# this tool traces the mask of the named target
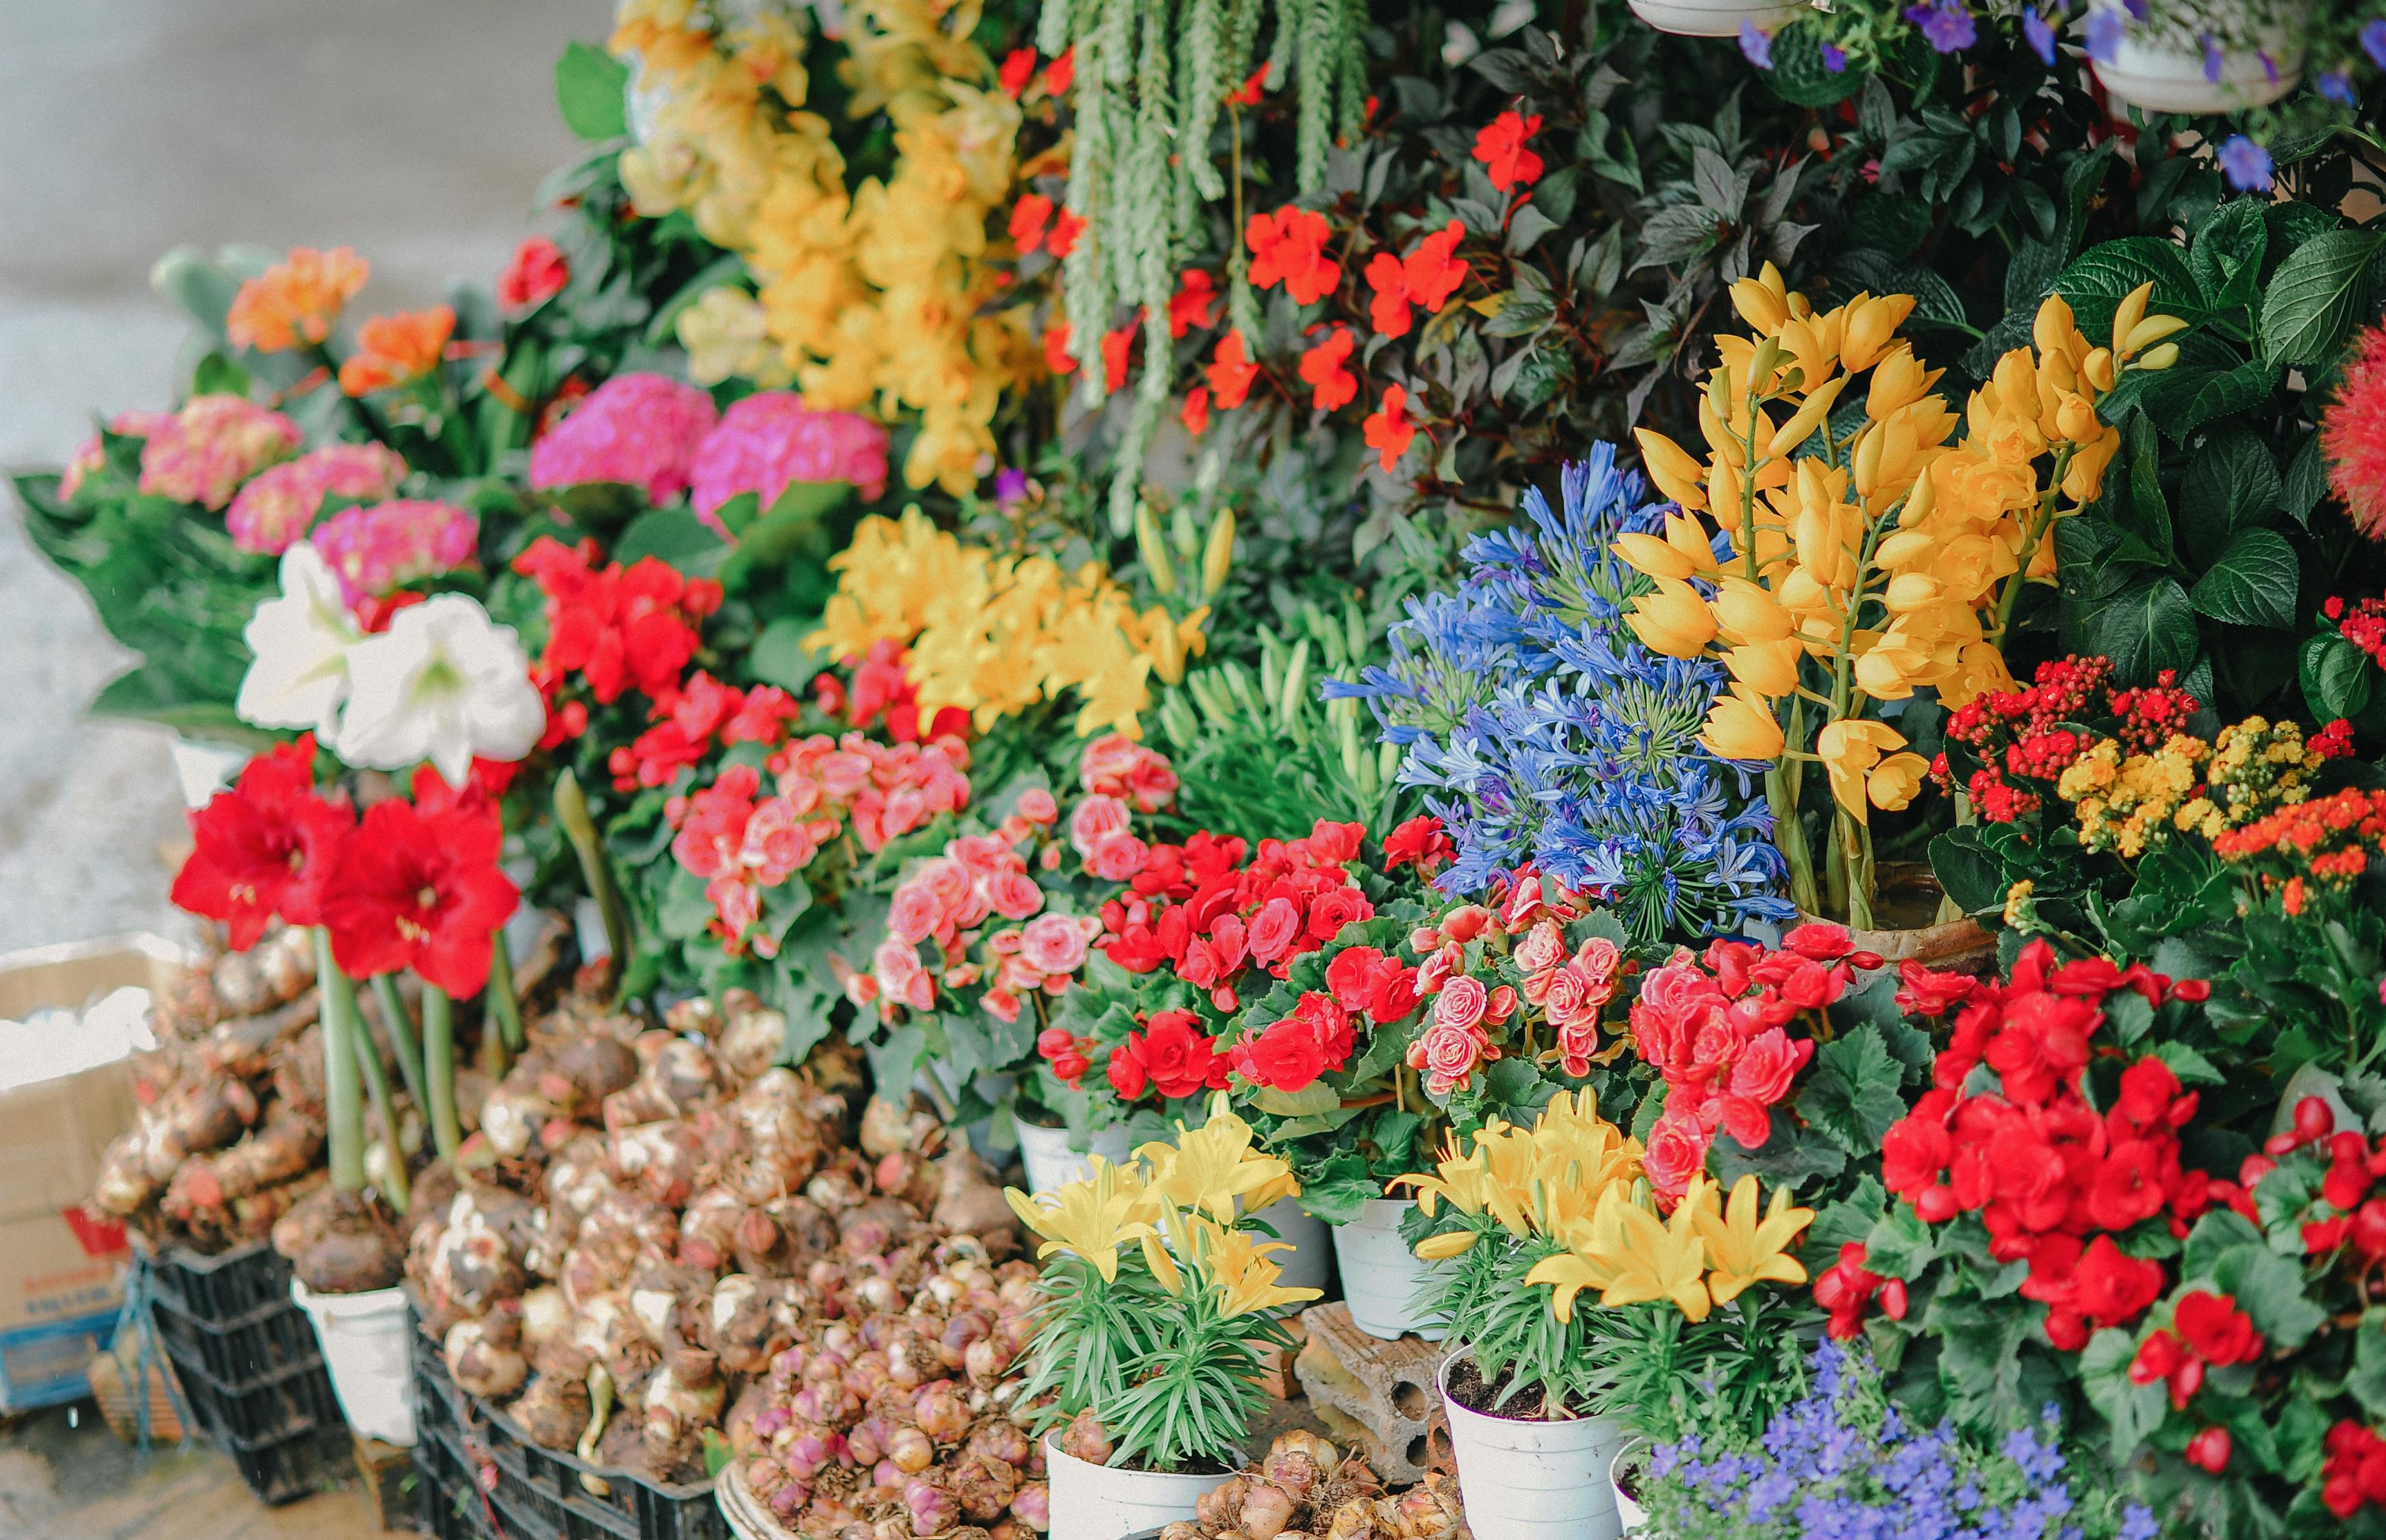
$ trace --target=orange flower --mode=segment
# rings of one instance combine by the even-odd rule
[[[1073,46],[1047,66],[1042,74],[1042,84],[1047,94],[1055,97],[1063,96],[1074,83],[1074,62]]]
[[[369,265],[346,245],[325,252],[305,247],[293,248],[286,260],[242,284],[226,317],[226,333],[232,344],[268,354],[324,343],[346,303],[369,281]]]
[[[1299,365],[1299,376],[1314,388],[1314,404],[1320,410],[1332,411],[1356,398],[1359,381],[1345,366],[1354,347],[1355,336],[1348,329],[1337,326],[1316,345],[1304,352]]]
[[[1333,291],[1340,278],[1340,266],[1324,254],[1331,231],[1323,213],[1287,206],[1269,214],[1253,215],[1247,223],[1246,242],[1254,257],[1249,272],[1250,281],[1258,288],[1268,289],[1282,282],[1297,305],[1312,304]]]
[[[342,364],[339,373],[341,389],[355,397],[398,385],[429,374],[438,367],[454,329],[455,316],[450,307],[441,305],[423,311],[399,312],[369,319],[358,329],[358,352]]]
[[[1396,384],[1386,387],[1378,411],[1366,417],[1363,425],[1366,446],[1379,450],[1381,468],[1389,472],[1405,453],[1416,436],[1416,426],[1406,415],[1407,397],[1403,387]]]
[[[1258,366],[1249,361],[1242,333],[1230,330],[1218,344],[1212,361],[1205,371],[1214,405],[1221,409],[1232,409],[1242,405],[1260,372]]]
[[[1374,294],[1369,311],[1370,324],[1378,334],[1393,339],[1406,335],[1412,324],[1405,271],[1400,257],[1389,252],[1378,252],[1371,258],[1363,275]]]
[[[1077,362],[1070,350],[1072,329],[1067,321],[1054,323],[1045,333],[1043,343],[1045,357],[1049,369],[1056,375],[1065,375],[1077,369]]]
[[[1171,337],[1179,339],[1191,328],[1197,326],[1206,328],[1212,324],[1212,311],[1219,296],[1212,274],[1200,269],[1187,269],[1180,274],[1180,286],[1170,301],[1169,317]]]
[[[1181,412],[1181,421],[1189,434],[1199,438],[1205,431],[1209,423],[1211,394],[1207,387],[1197,386],[1187,392]]]
[[[1492,185],[1501,191],[1531,186],[1543,173],[1543,160],[1538,154],[1525,148],[1525,143],[1538,131],[1543,120],[1538,114],[1526,117],[1511,108],[1477,132],[1473,157],[1486,166]]]
[[[1139,317],[1137,321],[1104,333],[1101,343],[1101,356],[1108,391],[1115,392],[1124,383],[1129,367],[1131,348],[1139,326]]]
[[[1240,87],[1227,94],[1224,99],[1229,104],[1246,106],[1257,106],[1261,101],[1264,82],[1269,68],[1263,64],[1255,69]]]
[[[1465,232],[1462,222],[1453,219],[1441,230],[1427,236],[1403,261],[1403,276],[1410,299],[1430,312],[1439,312],[1470,274],[1469,265],[1454,257],[1454,249]]]
[[[1033,48],[1023,47],[1012,50],[1005,56],[998,72],[999,82],[1005,94],[1015,99],[1022,95],[1036,71],[1036,55]]]
[[[1030,193],[1022,196],[1014,205],[1009,218],[1008,230],[1021,257],[1032,254],[1043,244],[1047,228],[1054,210],[1052,201],[1044,194]]]
[[[1050,232],[1045,243],[1045,250],[1056,259],[1064,258],[1070,254],[1086,226],[1086,220],[1074,212],[1064,207],[1056,212]]]

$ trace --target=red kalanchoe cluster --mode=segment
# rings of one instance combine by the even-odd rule
[[[2115,734],[2131,753],[2151,753],[2164,745],[2174,735],[2185,731],[2189,720],[2201,707],[2195,695],[2177,686],[2177,670],[2166,670],[2157,673],[2155,685],[2111,692],[2108,709],[2119,720]]]
[[[1879,966],[1877,956],[1856,951],[1845,927],[1812,922],[1789,932],[1779,951],[1728,939],[1711,943],[1701,958],[1683,947],[1645,979],[1630,1017],[1636,1051],[1664,1076],[1667,1089],[1664,1109],[1649,1134],[1644,1168],[1657,1192],[1669,1201],[1684,1193],[1691,1177],[1702,1169],[1714,1133],[1723,1130],[1745,1149],[1759,1149],[1770,1139],[1772,1108],[1787,1100],[1815,1050],[1812,1037],[1792,1038],[1787,1029],[1802,1012],[1823,1009],[1845,994],[1856,968]]]
[[[2356,528],[2372,540],[2386,540],[2386,328],[2372,327],[2362,333],[2356,349],[2342,373],[2334,399],[2321,416],[2320,448],[2328,462],[2330,484],[2346,507]]]
[[[2316,889],[2335,894],[2350,888],[2369,868],[2386,843],[2386,792],[2349,788],[2327,796],[2287,805],[2257,820],[2216,836],[2213,847],[2225,862],[2253,866],[2266,890],[2279,892],[2287,915],[2300,915]]]
[[[495,937],[519,904],[519,891],[497,867],[503,833],[496,808],[475,785],[457,793],[428,765],[415,772],[413,804],[394,796],[369,808],[321,893],[321,918],[330,933],[333,958],[342,970],[357,978],[411,968],[427,983],[458,996],[470,996],[484,985],[492,964]]]
[[[1931,1225],[1973,1213],[1986,1228],[1991,1258],[2030,1263],[2020,1294],[2048,1306],[2046,1336],[2060,1350],[2078,1351],[2095,1327],[2125,1325],[2155,1302],[2166,1283],[2160,1263],[2127,1254],[2114,1238],[2158,1218],[2181,1238],[2194,1218],[2216,1202],[2251,1208],[2241,1189],[2179,1165],[2179,1132],[2198,1104],[2159,1057],[2148,1054],[2123,1070],[2112,1106],[2100,1115],[2080,1088],[2110,994],[2132,989],[2150,1004],[2208,997],[2209,986],[2092,958],[2054,967],[2052,947],[2039,940],[2024,948],[2007,983],[1976,982],[1960,988],[1943,976],[1908,979],[1909,992],[1929,991],[1956,1012],[1949,1043],[1933,1063],[1933,1088],[1883,1137],[1882,1183]],[[1982,1068],[1994,1074],[1997,1090],[1967,1090]]]
[[[1828,1312],[1827,1334],[1838,1340],[1852,1339],[1860,1330],[1865,1312],[1877,1296],[1884,1316],[1902,1321],[1908,1310],[1908,1294],[1903,1280],[1883,1277],[1865,1269],[1867,1247],[1861,1242],[1843,1242],[1834,1264],[1816,1277],[1812,1289],[1816,1304]]]
[[[549,719],[544,747],[554,746],[586,731],[586,704],[577,700],[558,702],[559,695],[577,674],[598,704],[610,704],[634,688],[654,699],[675,688],[699,647],[701,620],[718,609],[723,595],[717,582],[688,578],[662,561],[647,557],[628,567],[603,563],[601,548],[591,539],[572,547],[543,535],[513,561],[514,570],[533,578],[546,597],[546,643],[532,674],[548,702]]]
[[[813,679],[814,703],[823,714],[860,731],[878,730],[896,743],[929,742],[947,736],[966,738],[970,732],[970,713],[958,707],[940,707],[925,723],[920,718],[915,687],[908,672],[909,650],[890,639],[881,639],[860,659],[850,664],[850,682],[825,670]]]
[[[2167,673],[2157,689],[2110,693],[2106,686],[2111,666],[2106,658],[2072,657],[2040,664],[2029,687],[1981,695],[1952,713],[1944,732],[1948,740],[1967,745],[1980,763],[1963,787],[1984,821],[2010,824],[2040,811],[2048,788],[2094,741],[2093,735],[2066,727],[2097,709],[2124,717],[2122,734],[2131,742],[2184,702],[2179,720],[2195,710],[2193,698],[2171,688]],[[1934,765],[1933,774],[1952,790],[1952,778],[1943,754]],[[2157,746],[2169,735],[2166,729],[2146,747]]]
[[[1149,1091],[1164,1099],[1175,1099],[1225,1087],[1230,1067],[1215,1038],[1201,1033],[1192,1011],[1164,1010],[1151,1014],[1108,1058],[1104,1076],[1123,1102],[1134,1102]]]
[[[2250,1316],[2238,1307],[2232,1296],[2196,1289],[2182,1296],[2174,1308],[2172,1327],[2150,1332],[2141,1342],[2127,1372],[2135,1384],[2165,1383],[2172,1407],[2183,1409],[2203,1383],[2207,1369],[2255,1361],[2265,1345]]]
[[[1326,993],[1304,992],[1292,1013],[1234,1045],[1229,1056],[1233,1069],[1250,1085],[1289,1093],[1304,1091],[1325,1074],[1347,1067],[1356,1042],[1350,1011]]]
[[[2349,608],[2342,597],[2330,596],[2322,606],[2323,616],[2334,624],[2340,634],[2372,659],[2380,669],[2386,669],[2386,597],[2367,598]]]
[[[745,691],[720,682],[700,670],[679,687],[668,687],[654,696],[650,713],[654,724],[628,745],[615,748],[607,760],[618,791],[668,785],[682,770],[697,765],[716,745],[725,749],[746,742],[777,746],[800,711],[793,697],[776,686],[762,685]]]
[[[1199,831],[1182,845],[1147,845],[1126,831],[1127,803],[1097,794],[1086,796],[1071,816],[1069,836],[1095,876],[1128,883],[1129,895],[1103,905],[1101,950],[1110,960],[1135,974],[1149,973],[1165,964],[1182,980],[1208,993],[1217,1009],[1231,1012],[1240,1003],[1237,985],[1249,969],[1282,979],[1295,958],[1324,946],[1349,924],[1373,918],[1372,903],[1352,884],[1345,865],[1358,857],[1364,832],[1361,824],[1319,820],[1308,837],[1291,841],[1263,840],[1247,863],[1247,842]]]
[[[2339,1519],[2350,1519],[2367,1504],[2386,1508],[2386,1437],[2350,1419],[2338,1421],[2325,1436],[2324,1446],[2322,1501]]]
[[[322,887],[355,822],[347,806],[315,795],[313,768],[317,745],[311,733],[252,758],[231,786],[188,815],[195,844],[170,887],[171,901],[188,912],[226,923],[232,950],[245,950],[256,943],[273,918],[296,926],[321,923]]]

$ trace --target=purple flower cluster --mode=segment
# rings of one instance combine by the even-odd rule
[[[1969,1443],[1946,1423],[1927,1430],[1911,1428],[1890,1401],[1870,1357],[1826,1341],[1813,1357],[1810,1391],[1777,1413],[1758,1436],[1727,1429],[1657,1446],[1650,1459],[1648,1502],[1655,1531],[1683,1537],[1728,1535],[1761,1540],[2078,1540],[2085,1531],[2066,1475],[2055,1408],[2048,1407],[2037,1425],[2012,1430],[1993,1452]],[[2131,1503],[2095,1527],[2122,1540],[2150,1540],[2158,1528],[2149,1509]]]

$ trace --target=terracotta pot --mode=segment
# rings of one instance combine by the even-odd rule
[[[1994,968],[1996,938],[1967,916],[1952,920],[1914,925],[1868,928],[1848,927],[1854,949],[1877,953],[1888,968],[1909,959],[1937,970],[1981,973]],[[1876,918],[1895,918],[1935,913],[1943,892],[1927,863],[1885,863],[1877,870]],[[1815,921],[1822,918],[1802,912],[1801,920]]]

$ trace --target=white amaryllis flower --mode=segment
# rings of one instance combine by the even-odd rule
[[[358,642],[348,652],[349,700],[331,748],[345,762],[361,768],[399,770],[428,760],[453,787],[464,785],[475,756],[496,761],[520,760],[535,746],[545,729],[545,703],[528,677],[528,660],[512,628],[495,623],[479,603],[462,595],[441,595],[396,612],[386,631]]]
[[[360,636],[344,599],[337,579],[314,545],[303,541],[289,547],[280,561],[281,596],[261,602],[243,633],[255,657],[238,693],[234,709],[243,720],[260,727],[312,729],[326,741],[338,730],[341,707],[350,692],[348,652]]]

